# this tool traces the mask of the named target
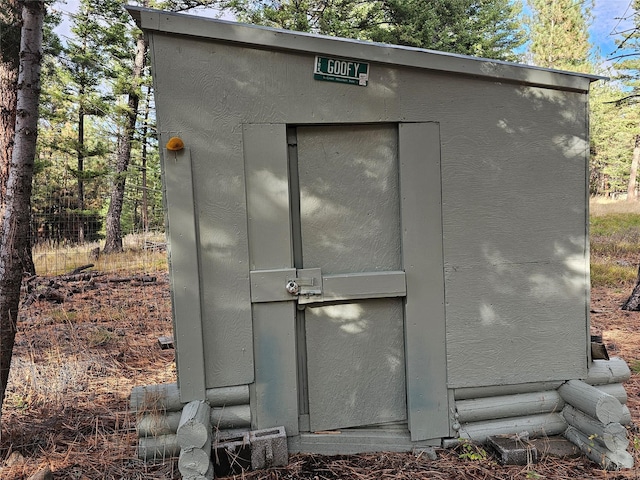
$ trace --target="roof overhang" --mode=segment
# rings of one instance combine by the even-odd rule
[[[240,44],[255,48],[325,55],[358,59],[390,65],[480,77],[500,82],[512,82],[555,89],[588,92],[590,83],[607,77],[555,70],[502,61],[474,57],[403,46],[385,44],[284,30],[163,11],[134,6],[125,6],[143,32],[191,36],[210,40]]]

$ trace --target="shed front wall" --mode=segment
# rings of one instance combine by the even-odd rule
[[[198,252],[198,275],[206,388],[251,383],[254,379],[246,201],[242,127],[246,124],[276,124],[299,125],[366,123],[435,122],[440,124],[446,328],[447,387],[452,388],[583,378],[586,374],[588,277],[586,222],[587,96],[583,93],[547,89],[372,63],[367,88],[313,80],[314,55],[272,51],[160,34],[151,34],[155,87],[161,146],[173,135],[180,135],[188,148],[192,169],[195,222],[192,241],[186,232],[171,232],[171,253],[196,245]],[[169,228],[184,212],[168,203]],[[176,325],[178,350],[188,350],[193,339],[183,339]],[[172,152],[165,152],[163,163],[174,161]],[[174,283],[174,301],[182,295]],[[188,367],[179,364],[179,375]]]

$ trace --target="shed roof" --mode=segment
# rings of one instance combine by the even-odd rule
[[[474,57],[411,47],[386,44],[285,30],[163,11],[127,5],[127,9],[142,31],[189,36],[241,44],[257,48],[336,56],[386,64],[459,74],[565,90],[588,91],[591,82],[607,78],[594,75],[548,69],[509,62]]]

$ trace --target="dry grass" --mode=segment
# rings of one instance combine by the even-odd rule
[[[615,214],[640,214],[640,201],[612,200],[602,197],[595,197],[590,199],[589,206],[590,211],[589,212],[591,217],[597,217]]]
[[[637,277],[638,265],[640,261],[640,202],[628,202],[624,201],[610,202],[592,200],[590,205],[591,211],[590,228],[591,272],[591,286],[596,287],[602,286],[627,289],[633,286]]]
[[[58,305],[41,299],[21,311],[19,327],[2,419],[2,435],[0,443],[0,461],[8,458],[13,451],[25,456],[26,462],[0,468],[0,479],[25,479],[46,464],[54,471],[56,479],[125,479],[176,478],[176,468],[173,460],[150,466],[136,459],[135,417],[128,412],[128,398],[131,388],[136,385],[175,381],[174,351],[158,349],[157,337],[172,332],[167,272],[153,272],[158,279],[154,284],[135,286],[129,282],[107,283],[115,274],[98,278],[91,287],[82,292],[80,281],[69,291],[78,291]]]
[[[601,257],[593,255],[591,261],[591,285],[594,287],[605,287],[630,290],[634,286],[637,276],[638,267],[627,262],[623,264],[619,264],[607,257]]]
[[[115,255],[108,255],[100,254],[96,260],[92,252],[101,247],[100,243],[96,242],[79,245],[56,245],[44,243],[33,246],[33,257],[37,272],[41,275],[60,275],[87,264],[93,264],[96,270],[106,272],[141,272],[150,270],[155,271],[166,270],[167,266],[166,253],[162,248],[155,248],[159,245],[164,245],[165,238],[163,233],[150,233],[146,234],[127,235],[123,240],[124,253]]]

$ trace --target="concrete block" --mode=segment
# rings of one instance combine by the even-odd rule
[[[215,477],[224,477],[236,474],[240,474],[251,467],[251,450],[248,432],[233,436],[228,436],[224,437],[215,443],[212,450],[212,459]]]
[[[414,447],[412,451],[413,455],[419,458],[421,457],[425,457],[430,460],[433,461],[437,460],[437,454],[435,448],[426,446],[421,446],[419,447]]]
[[[583,455],[578,447],[563,437],[557,436],[552,436],[550,437],[544,437],[532,439],[530,441],[537,449],[540,457],[548,456],[558,458],[578,458]]]
[[[251,466],[253,470],[279,466],[284,466],[288,464],[288,451],[286,434],[284,426],[275,428],[251,431],[250,433],[251,453]]]
[[[538,462],[538,452],[535,446],[527,440],[523,440],[513,435],[500,435],[496,436],[491,436],[487,438],[487,445],[495,451],[501,464],[512,465],[526,465]]]

